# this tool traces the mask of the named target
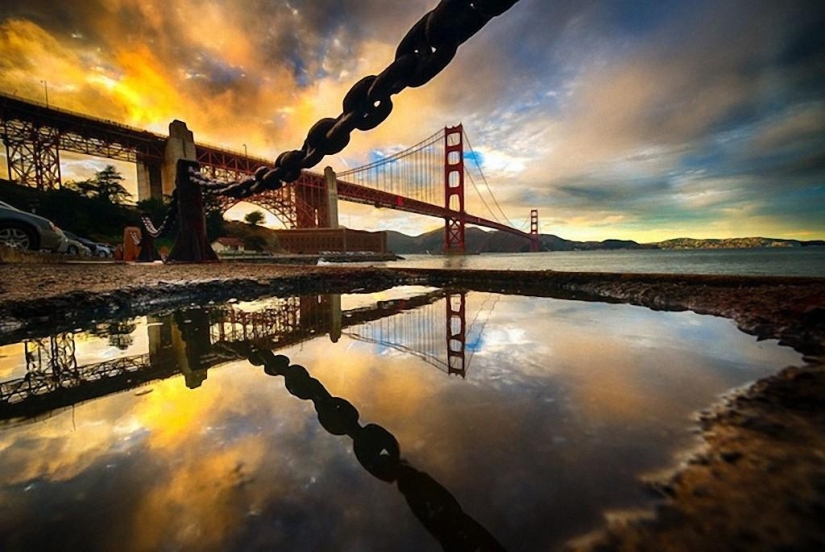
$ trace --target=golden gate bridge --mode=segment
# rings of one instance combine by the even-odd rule
[[[328,168],[324,174],[303,170],[298,179],[278,189],[270,189],[242,199],[225,196],[215,196],[223,212],[242,201],[259,206],[273,214],[289,229],[337,228],[338,199],[442,219],[445,223],[444,248],[446,252],[462,252],[465,246],[465,228],[467,224],[498,230],[523,237],[534,251],[538,249],[538,211],[531,210],[529,232],[515,227],[501,209],[472,151],[467,151],[469,140],[462,126],[444,128],[413,146],[373,163],[337,174]],[[60,151],[70,152],[133,163],[137,166],[138,200],[173,194],[175,183],[176,162],[182,158],[196,162],[204,178],[227,181],[246,179],[269,162],[265,159],[220,147],[196,143],[183,122],[170,123],[170,134],[166,136],[6,95],[0,93],[0,123],[10,179],[19,184],[44,190],[61,187]],[[466,212],[465,192],[468,180],[488,212],[485,217]],[[475,167],[464,160],[469,158],[476,160]]]

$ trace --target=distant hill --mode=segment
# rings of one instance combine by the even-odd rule
[[[552,234],[540,234],[541,250],[549,251],[640,249],[704,249],[824,246],[825,240],[801,241],[797,240],[756,237],[720,239],[704,239],[680,238],[650,243],[640,243],[630,240],[611,239],[600,241],[582,241],[568,240]],[[467,227],[465,235],[467,253],[498,252],[523,252],[529,250],[529,243],[524,239],[508,233],[497,231],[488,232],[475,227]],[[439,229],[416,236],[411,236],[395,231],[388,231],[388,245],[390,250],[398,254],[439,253],[443,250],[444,230]]]
[[[758,237],[748,237],[744,238],[708,239],[679,238],[663,241],[656,244],[659,249],[719,249],[742,248],[781,247],[794,247],[817,246],[825,245],[825,240],[819,240],[803,241],[788,239],[781,239]]]

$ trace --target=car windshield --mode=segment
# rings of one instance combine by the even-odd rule
[[[2,206],[8,208],[17,210],[17,208],[13,207],[13,206],[3,201],[0,201],[0,206]]]

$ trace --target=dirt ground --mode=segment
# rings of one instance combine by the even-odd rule
[[[596,301],[623,302],[661,310],[688,310],[732,318],[744,332],[792,346],[804,355],[804,365],[787,368],[703,412],[700,418],[704,446],[678,469],[648,484],[663,497],[655,512],[634,518],[611,516],[603,531],[577,540],[570,547],[585,550],[825,550],[825,416],[825,278],[767,278],[587,273],[427,270],[235,264],[184,265],[92,263],[78,264],[0,263],[0,345],[49,328],[75,328],[92,319],[137,315],[204,299],[249,299],[266,295],[380,290],[397,285],[418,284]]]

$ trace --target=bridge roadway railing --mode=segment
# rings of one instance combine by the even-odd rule
[[[383,207],[445,219],[463,219],[466,223],[498,230],[530,239],[530,234],[495,221],[449,209],[442,206],[432,204],[383,191],[369,188],[339,180],[337,183],[339,196],[349,201]]]

